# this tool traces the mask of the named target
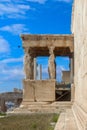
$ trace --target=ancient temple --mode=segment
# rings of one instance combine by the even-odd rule
[[[72,35],[21,35],[21,36],[23,43],[23,47],[25,51],[25,61],[24,68],[26,76],[26,77],[23,82],[24,84],[24,93],[23,100],[22,104],[24,108],[25,105],[27,109],[30,107],[29,104],[41,102],[44,103],[44,102],[48,102],[52,103],[56,101],[55,95],[56,91],[56,71],[55,67],[56,67],[55,61],[55,57],[58,56],[68,56],[70,59],[70,73],[71,95],[72,109],[75,120],[78,127],[78,130],[87,130],[87,20],[87,0],[74,0],[74,3],[72,13]],[[34,59],[38,56],[49,56],[48,70],[49,72],[49,79],[47,80],[35,80],[34,71]],[[71,120],[72,122],[72,118],[71,116],[68,120],[67,124],[70,123],[68,128],[69,128],[71,129],[60,129],[61,130],[68,130],[72,129],[70,127],[72,125],[73,130],[77,130],[77,128],[73,127],[73,123],[69,121]],[[60,87],[58,90],[59,91]]]
[[[73,86],[74,68],[73,69],[74,62],[73,64],[74,58],[73,56],[74,52],[74,42],[73,35],[21,35],[22,40],[23,42],[23,46],[25,53],[24,68],[25,74],[25,78],[23,82],[24,84],[24,95],[22,104],[29,104],[29,102],[55,102],[56,100],[56,92],[58,89],[56,90],[56,68],[55,57],[58,56],[68,56],[70,59],[70,65],[71,63],[70,71],[70,82],[71,86],[72,86]],[[39,56],[47,56],[49,57],[48,66],[49,79],[45,80],[36,80],[35,71],[35,59]],[[71,87],[69,89],[72,96],[71,97],[70,101],[74,100],[73,99],[73,91],[71,91]],[[61,87],[62,91],[68,90],[68,88],[65,88]]]
[[[72,32],[74,35],[74,69],[75,67],[74,72],[74,77],[75,93],[75,98],[74,103],[72,108],[79,130],[87,130],[87,0],[74,0],[73,10],[72,17]]]

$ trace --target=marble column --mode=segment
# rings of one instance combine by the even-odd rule
[[[49,55],[50,53],[49,60],[48,70],[49,72],[49,78],[52,79],[56,79],[56,67],[55,58],[54,51],[54,47],[49,47]]]
[[[42,80],[42,65],[38,65],[37,68],[37,78],[38,80]]]
[[[70,59],[70,77],[71,89],[71,101],[74,102],[74,96],[75,92],[74,81],[74,58],[72,56]]]
[[[40,75],[39,73],[40,77],[40,80],[42,80],[42,65],[40,65]]]
[[[74,102],[75,94],[75,87],[73,82],[71,85],[71,102]]]
[[[34,58],[34,80],[38,79],[37,78],[37,67],[36,58]]]
[[[74,59],[72,58],[70,58],[70,83],[73,83],[74,81]]]

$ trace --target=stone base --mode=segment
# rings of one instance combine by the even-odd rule
[[[79,130],[87,130],[87,113],[77,104],[75,102],[72,108],[74,114],[77,124]]]
[[[27,80],[29,79],[23,81],[24,87],[23,97],[23,101],[22,104],[25,104],[26,101],[26,103],[31,102],[48,102],[49,101],[50,102],[55,101],[55,80]]]
[[[54,103],[48,102],[28,102],[28,104],[26,105],[22,105],[18,108],[16,108],[13,112],[12,110],[12,114],[17,114],[17,113],[21,114],[25,113],[29,114],[27,113],[58,113],[65,110],[65,109],[70,108],[71,108],[72,104],[71,102],[52,102]]]

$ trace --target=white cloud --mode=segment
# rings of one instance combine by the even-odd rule
[[[28,5],[24,3],[23,4],[18,2],[19,1],[5,0],[1,0],[0,3],[0,16],[3,17],[7,17],[18,18],[15,16],[21,17],[25,17],[26,12],[32,8]]]
[[[28,31],[24,24],[14,24],[12,25],[8,25],[0,28],[1,31],[6,31],[16,35],[18,35],[22,33],[28,32]]]
[[[42,65],[42,73],[48,74],[48,65]]]
[[[32,2],[36,2],[40,4],[44,4],[47,0],[26,0]]]
[[[5,53],[10,51],[10,49],[8,41],[6,41],[1,35],[0,37],[0,53]]]
[[[23,61],[23,57],[19,57],[21,58],[11,58],[2,60],[1,63],[13,63],[22,62]]]
[[[11,79],[15,77],[19,78],[17,77],[19,76],[23,76],[24,74],[22,68],[14,68],[16,67],[12,68],[10,67],[7,69],[3,69],[2,73],[6,75],[7,75],[7,79],[9,77],[11,77]]]
[[[64,2],[69,3],[73,1],[71,0],[55,0],[59,2]]]
[[[5,59],[0,61],[0,71],[1,69],[0,74],[0,81],[2,81],[2,82],[10,80],[10,81],[13,80],[18,80],[23,79],[24,75],[22,63],[20,64],[15,65],[15,63],[19,63],[23,61],[23,57],[18,57],[20,58],[13,58]],[[8,65],[9,62],[11,65]]]
[[[18,18],[27,18],[26,15],[29,10],[35,10],[35,9],[31,7],[28,3],[31,2],[42,4],[45,4],[46,1],[51,1],[49,0],[0,0],[0,14],[1,18],[7,17],[10,18],[15,18],[13,19]],[[51,0],[53,1],[64,2],[69,3],[73,1],[71,0]]]
[[[12,0],[0,0],[0,2],[10,2]]]

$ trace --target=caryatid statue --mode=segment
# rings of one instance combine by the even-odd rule
[[[49,55],[50,53],[49,60],[49,69],[48,67],[49,75],[50,79],[56,79],[56,67],[55,58],[54,51],[54,47],[49,47]]]
[[[29,48],[25,48],[25,52],[24,61],[24,70],[26,78],[27,79],[32,79],[33,78],[32,75],[32,59],[33,61],[31,54],[30,56]]]

